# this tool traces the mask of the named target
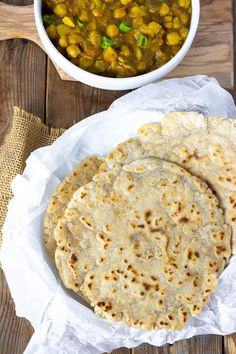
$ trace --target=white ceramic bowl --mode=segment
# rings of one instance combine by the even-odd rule
[[[160,68],[141,75],[128,78],[113,78],[97,75],[86,71],[73,64],[58,51],[49,38],[44,27],[42,17],[42,0],[34,0],[34,9],[36,26],[41,40],[46,51],[49,56],[60,68],[74,79],[94,87],[112,90],[124,90],[136,88],[162,78],[170,72],[183,60],[190,48],[194,39],[198,27],[200,12],[200,0],[192,0],[192,15],[190,29],[188,36],[182,47],[176,55],[168,62]]]

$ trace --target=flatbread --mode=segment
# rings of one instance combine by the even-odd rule
[[[195,112],[174,112],[165,116],[161,125],[156,123],[152,124],[145,124],[139,129],[137,138],[130,139],[120,144],[111,152],[108,155],[105,162],[100,166],[100,171],[105,171],[110,169],[118,163],[122,165],[128,163],[137,159],[151,156],[163,159],[177,164],[183,167],[192,174],[206,182],[215,193],[220,202],[220,206],[224,211],[225,220],[231,226],[233,231],[232,242],[232,252],[236,255],[236,121],[232,119],[228,119],[214,116],[207,117]]]
[[[176,163],[184,168],[194,175],[205,181],[217,195],[224,213],[226,222],[232,227],[233,232],[232,243],[233,253],[236,254],[236,121],[232,119],[228,119],[214,116],[207,117],[195,112],[177,112],[166,115],[163,121],[161,130],[159,124],[147,124],[140,128],[138,133],[138,137],[143,149],[150,155]]]
[[[216,287],[218,274],[223,270],[231,251],[230,245],[231,229],[224,222],[222,211],[218,206],[218,200],[206,184],[175,164],[154,158],[145,158],[125,165],[117,164],[112,170],[95,175],[93,181],[77,190],[57,226],[54,234],[58,245],[55,259],[64,285],[77,293],[81,292],[89,299],[97,314],[113,321],[120,321],[129,326],[150,330],[164,328],[172,330],[180,329],[185,326],[191,314],[196,317],[208,300],[208,296]]]
[[[58,222],[63,215],[65,211],[66,207],[68,203],[72,197],[74,192],[81,186],[91,181],[93,176],[97,173],[98,169],[101,164],[103,160],[99,157],[88,157],[80,162],[71,172],[59,185],[51,197],[48,206],[45,216],[44,221],[44,245],[52,263],[55,263],[55,258],[56,242],[54,236],[54,230]]]

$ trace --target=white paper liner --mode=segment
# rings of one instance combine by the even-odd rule
[[[166,330],[148,331],[134,329],[118,324],[113,324],[95,315],[93,311],[69,291],[64,289],[56,271],[50,263],[43,247],[42,237],[43,231],[43,219],[49,198],[58,184],[80,160],[89,155],[104,155],[121,141],[136,135],[136,131],[143,123],[160,122],[164,114],[173,111],[197,111],[207,115],[220,115],[227,117],[236,118],[236,109],[231,95],[221,88],[216,80],[203,76],[196,76],[187,78],[166,80],[156,84],[151,84],[130,93],[115,101],[108,111],[94,115],[75,125],[67,131],[52,145],[34,151],[28,159],[24,173],[16,177],[12,184],[14,196],[10,202],[7,216],[3,231],[3,244],[1,252],[1,261],[16,308],[16,315],[26,317],[34,326],[35,332],[25,352],[29,354],[56,354],[61,353],[80,354],[109,352],[114,349],[123,346],[130,348],[146,342],[158,346],[203,334],[215,334],[224,335],[236,332],[236,256],[232,257],[230,263],[220,277],[217,291],[211,295],[211,299],[198,318],[192,318],[186,328],[180,331],[171,332]]]

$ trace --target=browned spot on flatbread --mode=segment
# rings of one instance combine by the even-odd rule
[[[186,217],[181,217],[183,218],[179,219],[179,222],[184,223],[188,223],[189,221],[190,220]]]

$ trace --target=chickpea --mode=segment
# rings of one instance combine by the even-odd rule
[[[120,0],[120,1],[123,5],[127,5],[127,4],[131,3],[132,0]]]
[[[139,27],[142,23],[143,25],[144,20],[143,22],[143,17],[139,16],[135,17],[132,23],[133,25],[133,27]]]
[[[108,25],[107,30],[106,29],[107,34],[110,38],[114,38],[115,37],[119,34],[119,30],[117,26],[113,24],[109,24],[111,25]]]
[[[125,16],[126,14],[126,13],[125,9],[121,8],[116,8],[113,12],[113,14],[114,18],[119,19]]]
[[[179,32],[180,32],[180,36],[184,39],[186,39],[187,36],[189,32],[190,31],[186,28],[181,28]]]
[[[173,27],[173,23],[171,22],[164,22],[164,27],[168,29],[172,29]]]
[[[146,11],[144,7],[142,6],[134,6],[130,9],[130,13],[129,13],[131,17],[135,17],[140,16],[142,17],[146,15]]]
[[[69,44],[79,44],[81,41],[81,37],[77,34],[71,34],[70,36],[69,34],[68,41],[69,39]]]
[[[65,5],[66,4],[57,4],[54,8],[53,10],[56,15],[60,17],[63,17],[67,15],[67,9]]]
[[[124,45],[122,45],[121,48],[121,54],[125,56],[125,57],[129,57],[130,55],[130,50],[128,46]]]
[[[95,65],[95,69],[99,72],[104,72],[106,69],[106,65],[104,61],[105,60],[96,60]]]
[[[168,5],[164,3],[161,5],[161,7],[159,11],[159,12],[161,16],[165,16],[169,13],[169,9],[170,10]]]
[[[162,27],[161,25],[156,22],[153,21],[148,24],[148,29],[154,34],[152,35],[157,35],[160,31]]]
[[[173,27],[173,23],[171,22],[164,22],[164,27],[168,29],[172,29]]]
[[[66,48],[68,45],[68,41],[66,36],[62,36],[61,38],[60,36],[59,43],[60,47],[62,48]]]
[[[57,29],[55,25],[52,24],[48,26],[46,30],[47,33],[50,39],[56,39],[58,36]]]
[[[95,30],[97,26],[96,27],[96,23],[91,22],[93,23],[88,23],[87,27],[89,31]]]
[[[86,11],[82,11],[80,15],[79,16],[79,20],[82,22],[88,22],[89,21],[89,17]]]
[[[66,49],[68,55],[73,58],[77,58],[81,52],[78,46],[79,45],[71,44],[73,45],[69,45]]]
[[[107,47],[109,48],[104,49],[103,53],[103,57],[105,61],[105,62],[109,62],[111,63],[115,62],[117,58],[117,54],[115,50],[111,47]]]
[[[99,8],[103,7],[102,6],[102,2],[99,0],[93,0],[94,5]]]
[[[100,45],[101,39],[101,35],[95,30],[93,30],[93,31],[89,33],[89,40],[93,45],[98,46]]]
[[[178,33],[176,32],[171,32],[167,34],[167,43],[171,46],[173,46],[179,44],[179,43],[182,39]]]
[[[164,21],[168,22],[172,22],[173,19],[172,16],[165,16],[164,19]]]
[[[86,69],[93,64],[93,60],[94,62],[93,58],[81,57],[79,60],[80,67]]]
[[[178,0],[178,2],[179,6],[180,6],[187,9],[190,5],[190,0]]]
[[[92,12],[95,18],[96,17],[101,17],[103,14],[103,10],[99,8],[96,8],[92,10]]]
[[[174,7],[172,11],[173,11],[173,15],[180,18],[182,12],[178,7]]]
[[[181,25],[180,21],[178,17],[175,17],[173,21],[173,25],[174,29],[178,29],[182,26]]]
[[[180,19],[182,23],[182,24],[187,25],[189,21],[189,18],[187,14],[186,13],[182,13],[180,17]]]
[[[143,24],[140,25],[139,29],[141,33],[145,34],[149,34],[149,32],[148,25],[147,25],[143,23]]]
[[[61,24],[57,25],[57,31],[60,36],[62,36],[69,35],[72,31],[72,29],[66,25],[64,24]]]
[[[171,16],[165,16],[164,19],[164,24],[165,28],[170,29],[172,29],[173,25],[172,21],[173,19],[173,17]]]

